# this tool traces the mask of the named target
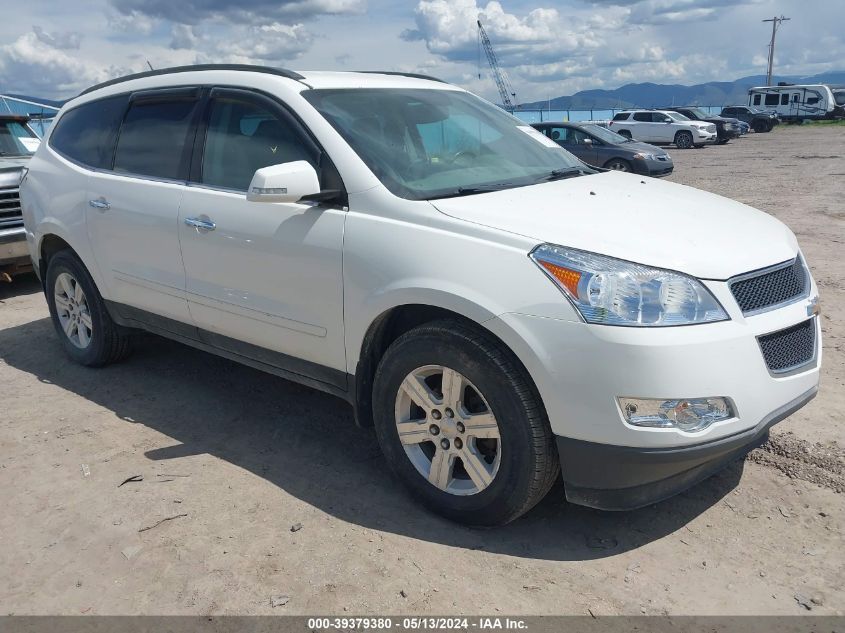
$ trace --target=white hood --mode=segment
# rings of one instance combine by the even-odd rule
[[[539,243],[547,242],[603,254],[644,264],[683,272],[700,278],[720,280],[794,258],[798,251],[796,238],[784,224],[767,214],[732,200],[686,186],[618,172],[606,172],[593,175],[494,192],[432,201],[436,208],[449,216],[535,239]]]

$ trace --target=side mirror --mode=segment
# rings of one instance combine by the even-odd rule
[[[585,145],[593,145],[594,141],[590,138],[586,138],[581,142]]]
[[[253,202],[296,203],[304,197],[320,193],[320,186],[316,170],[306,161],[294,161],[261,168],[256,171],[250,183],[247,193],[247,200]]]
[[[674,120],[670,117],[666,117],[664,120],[665,123],[672,123],[673,121]]]

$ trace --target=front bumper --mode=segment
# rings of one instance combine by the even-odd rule
[[[632,508],[662,499],[699,481],[763,441],[769,427],[807,402],[817,390],[822,356],[820,319],[813,314],[817,289],[813,281],[808,297],[778,309],[745,318],[725,282],[703,281],[728,313],[730,321],[689,326],[653,328],[616,327],[512,313],[502,315],[484,324],[515,352],[533,378],[558,441],[567,494],[573,502],[605,508]],[[618,397],[674,399],[710,397],[730,398],[736,415],[694,433],[670,428],[635,427],[627,423],[619,406]],[[815,352],[811,361],[792,372],[777,374],[769,371],[757,338],[810,320],[815,328]]]
[[[670,158],[667,160],[658,160],[654,159],[640,160],[635,160],[631,161],[635,173],[648,176],[657,177],[667,176],[673,172],[674,166],[672,159]]]
[[[567,500],[576,504],[606,510],[631,510],[661,501],[683,491],[714,474],[768,440],[770,428],[802,407],[817,395],[817,386],[768,415],[756,427],[729,437],[690,447],[653,449],[606,445],[556,436]]]
[[[15,227],[15,228],[0,230],[0,268],[13,268],[12,273],[21,272],[32,269],[29,250],[27,245],[25,227]]]
[[[701,130],[695,134],[694,145],[710,144],[714,143],[718,140],[718,136],[717,132],[709,132]]]

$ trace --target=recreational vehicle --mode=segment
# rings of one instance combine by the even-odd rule
[[[826,119],[844,116],[843,107],[837,105],[832,91],[829,86],[821,84],[814,85],[784,85],[757,87],[748,90],[749,95],[748,106],[761,107],[774,112],[784,121],[801,121],[807,119]]]

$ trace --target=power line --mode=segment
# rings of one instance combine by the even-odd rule
[[[761,20],[764,22],[772,22],[772,34],[769,46],[769,52],[767,74],[767,80],[766,85],[772,85],[773,65],[774,54],[776,33],[782,22],[791,20],[782,15],[779,17],[775,16],[771,19]]]

